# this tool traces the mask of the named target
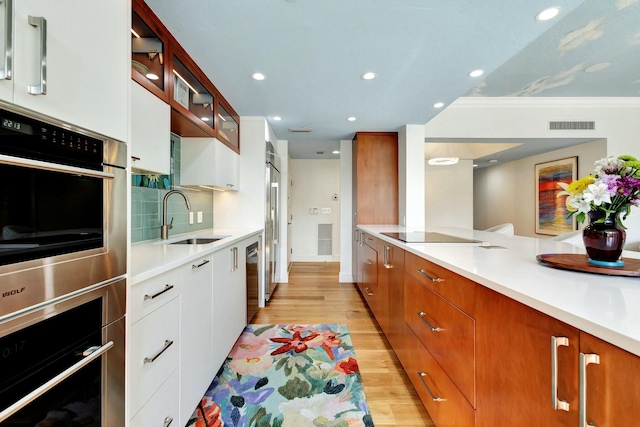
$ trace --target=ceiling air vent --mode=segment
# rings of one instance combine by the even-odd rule
[[[595,121],[550,121],[549,124],[549,130],[595,130]]]
[[[305,133],[312,132],[313,129],[308,127],[304,127],[300,128],[290,128],[288,129],[290,133]]]

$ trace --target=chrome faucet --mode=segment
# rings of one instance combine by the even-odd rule
[[[191,210],[190,202],[186,195],[182,191],[176,190],[171,190],[166,193],[163,200],[163,221],[161,227],[161,239],[165,240],[168,239],[168,231],[172,228],[173,218],[172,216],[171,222],[167,225],[167,204],[169,196],[173,194],[180,194],[184,198],[188,210]]]

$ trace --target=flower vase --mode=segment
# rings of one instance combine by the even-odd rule
[[[592,211],[587,213],[590,219],[590,224],[583,229],[583,239],[586,250],[592,264],[611,267],[620,267],[624,265],[620,258],[626,238],[626,232],[618,223],[619,211],[608,215],[604,212],[598,211]]]

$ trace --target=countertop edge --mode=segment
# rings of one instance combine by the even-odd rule
[[[173,235],[165,241],[157,239],[134,243],[131,247],[131,262],[129,278],[129,287],[179,267],[192,261],[223,249],[243,240],[262,233],[264,229],[258,228],[219,229],[215,228]],[[171,245],[171,242],[193,237],[212,236],[229,236],[210,244],[198,245]]]

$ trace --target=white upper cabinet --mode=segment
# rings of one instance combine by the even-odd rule
[[[181,148],[182,174],[181,185],[198,185],[211,186],[227,190],[239,191],[239,155],[221,142],[214,138],[182,138]]]
[[[122,141],[127,141],[128,109],[127,87],[130,76],[130,2],[124,0],[96,1],[68,0],[1,0],[0,5],[0,69],[0,78],[0,99]]]
[[[171,149],[170,136],[170,123],[171,109],[169,105],[131,79],[131,134],[130,151],[132,159],[132,167],[139,171],[170,175],[170,153]]]

